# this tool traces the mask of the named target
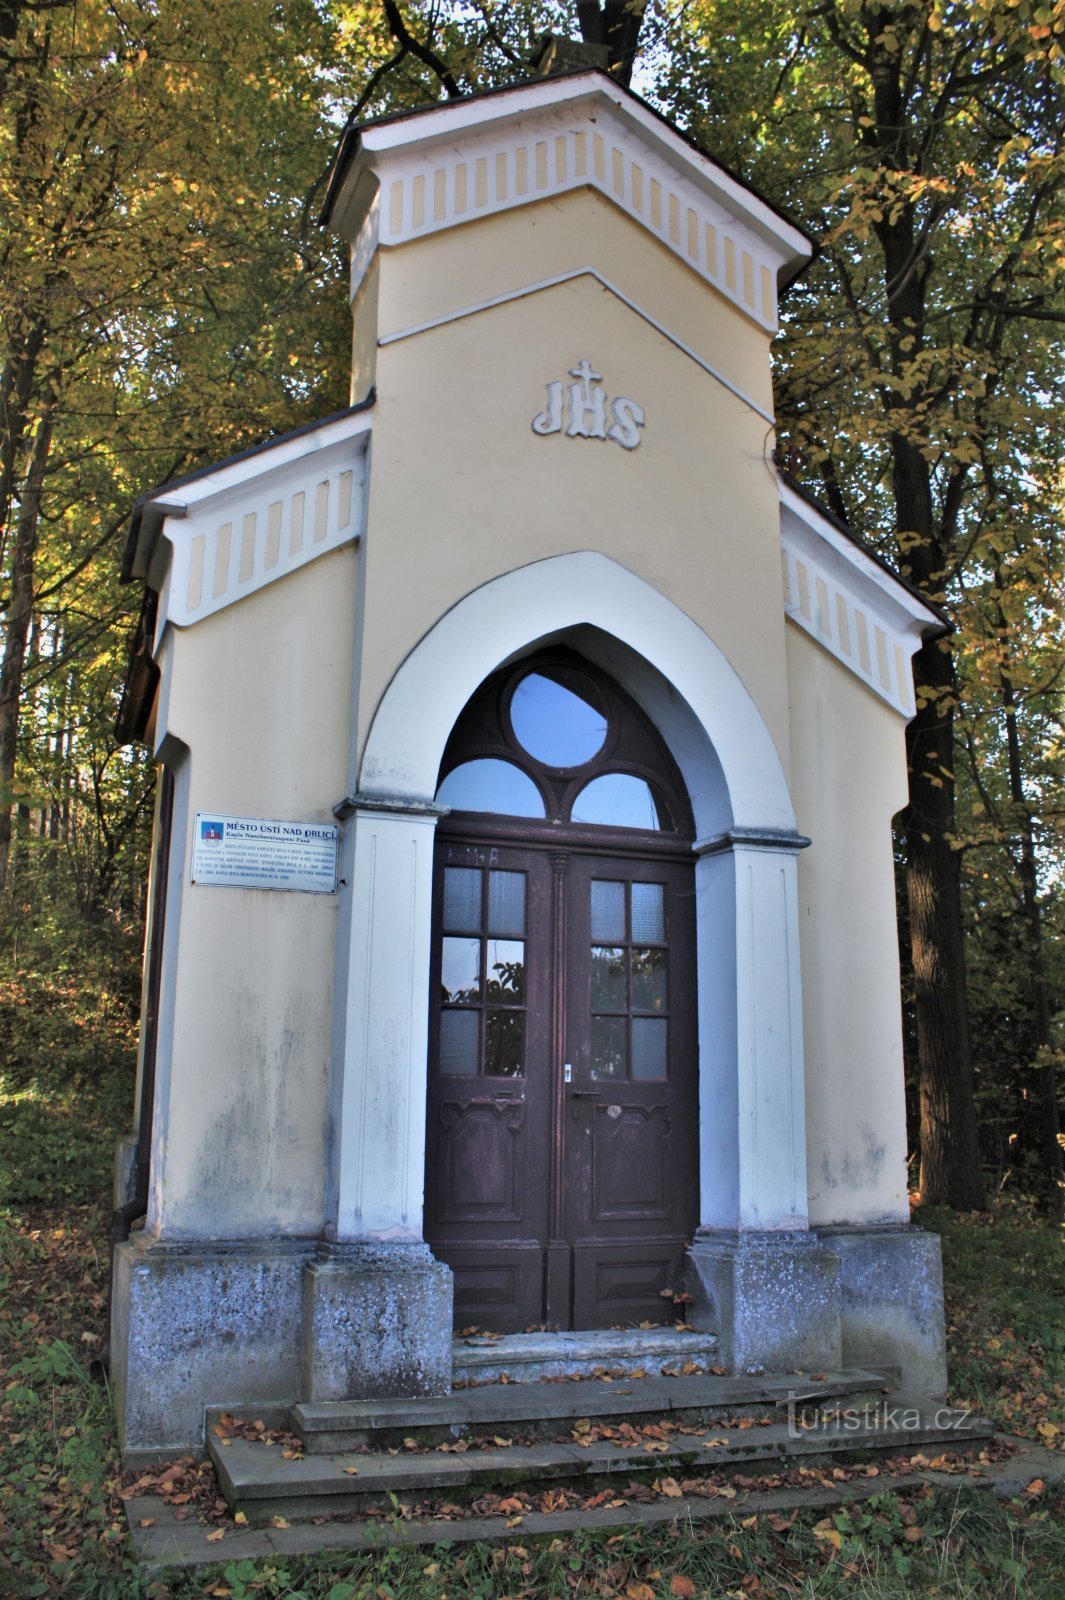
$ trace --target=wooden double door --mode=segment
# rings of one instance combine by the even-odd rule
[[[668,1294],[681,1280],[685,1249],[697,1220],[698,1169],[693,868],[681,852],[646,854],[447,836],[437,844],[427,1138],[426,1238],[455,1274],[455,1324],[507,1332],[536,1327],[591,1328],[670,1319],[676,1314]]]

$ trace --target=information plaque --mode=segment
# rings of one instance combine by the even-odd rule
[[[195,884],[325,893],[335,893],[337,885],[338,825],[231,816],[217,812],[196,812],[191,878]]]

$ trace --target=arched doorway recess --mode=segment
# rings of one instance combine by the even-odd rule
[[[333,1231],[338,1242],[407,1251],[414,1271],[429,1259],[423,1239],[434,836],[439,814],[435,801],[444,751],[465,705],[492,674],[549,644],[564,643],[619,681],[662,736],[683,777],[695,824],[700,1134],[698,1252],[711,1235],[798,1234],[807,1227],[802,1033],[796,858],[805,841],[797,835],[786,775],[761,710],[719,648],[691,618],[653,586],[602,554],[584,551],[540,560],[486,582],[446,610],[394,672],[367,732],[345,816],[342,875],[351,885],[350,911],[338,939],[335,1036],[339,1048],[330,1139]]]
[[[649,721],[612,678],[570,650],[554,647],[496,673],[471,697],[444,750],[438,802],[451,808],[438,825],[435,853],[427,1135],[425,1238],[454,1273],[455,1321],[505,1332],[537,1325],[580,1328],[669,1319],[698,1215],[698,1183],[694,825],[680,772]]]

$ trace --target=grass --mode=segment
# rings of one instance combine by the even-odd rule
[[[608,1536],[587,1534],[499,1546],[453,1546],[296,1561],[223,1561],[215,1568],[150,1580],[136,1569],[128,1547],[108,1391],[96,1372],[105,1328],[108,1272],[107,1232],[111,1146],[131,1107],[136,996],[126,976],[133,966],[128,940],[111,932],[66,961],[45,961],[42,950],[57,948],[54,928],[0,959],[0,1590],[3,1600],[55,1595],[81,1600],[202,1600],[532,1600],[576,1596],[626,1600],[783,1600],[784,1596],[824,1600],[901,1600],[904,1595],[990,1600],[1058,1600],[1065,1591],[1065,1494],[1035,1494],[1005,1506],[970,1488],[882,1496],[828,1515],[767,1515]],[[1015,1204],[986,1217],[922,1213],[917,1220],[942,1233],[947,1284],[952,1397],[992,1416],[1006,1428],[1057,1448],[1065,1439],[1065,1286],[1063,1233]]]

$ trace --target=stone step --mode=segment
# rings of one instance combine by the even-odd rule
[[[230,1510],[258,1524],[279,1516],[289,1522],[324,1516],[393,1517],[402,1499],[406,1513],[429,1518],[442,1506],[473,1503],[485,1495],[522,1500],[521,1512],[534,1507],[528,1498],[550,1489],[579,1497],[626,1483],[671,1480],[666,1493],[716,1492],[710,1484],[735,1473],[755,1474],[845,1460],[891,1457],[923,1449],[963,1453],[976,1450],[992,1437],[991,1424],[935,1403],[893,1398],[870,1406],[842,1404],[833,1415],[815,1410],[787,1421],[757,1422],[750,1418],[702,1428],[672,1417],[666,1424],[598,1424],[585,1417],[550,1439],[526,1442],[492,1435],[465,1448],[406,1448],[393,1453],[351,1450],[328,1456],[295,1456],[286,1460],[277,1445],[239,1437],[224,1442],[212,1435],[210,1449]]]
[[[791,1403],[824,1403],[848,1397],[878,1395],[885,1386],[879,1374],[854,1369],[817,1375],[783,1374],[748,1377],[687,1374],[611,1380],[585,1379],[516,1384],[500,1383],[454,1391],[446,1396],[405,1399],[300,1403],[291,1408],[289,1425],[308,1454],[329,1454],[370,1444],[393,1444],[413,1435],[437,1442],[481,1431],[518,1429],[524,1434],[548,1433],[559,1420],[583,1417],[620,1420],[641,1412],[651,1418],[672,1413],[683,1419],[731,1414],[760,1415],[784,1409]]]
[[[693,1365],[708,1369],[717,1362],[718,1340],[714,1334],[662,1325],[651,1329],[613,1329],[572,1332],[547,1332],[504,1335],[482,1334],[455,1337],[452,1347],[453,1381],[460,1383],[493,1381],[526,1382],[576,1375],[591,1376],[599,1370],[661,1374],[663,1368],[680,1368]]]

